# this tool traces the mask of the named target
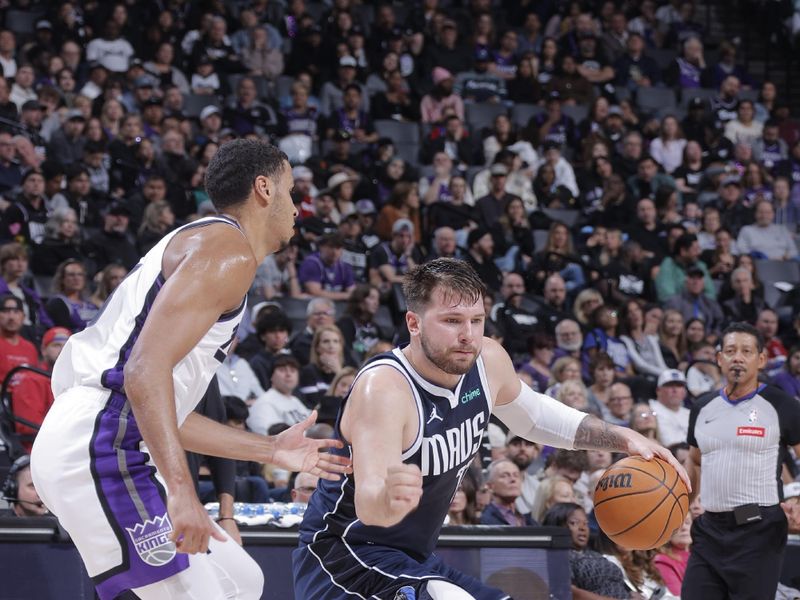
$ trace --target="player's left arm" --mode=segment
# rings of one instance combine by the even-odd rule
[[[493,413],[514,433],[528,440],[552,446],[570,449],[599,449],[638,455],[649,460],[655,455],[672,464],[689,487],[688,475],[669,450],[631,430],[613,425],[595,417],[576,410],[548,396],[535,392],[519,380],[508,353],[494,340],[483,338],[483,355],[491,388],[496,391]]]
[[[317,414],[315,410],[303,421],[276,436],[268,437],[234,428],[218,422],[193,412],[186,418],[180,429],[180,438],[184,449],[199,454],[239,460],[274,464],[293,472],[308,472],[325,479],[338,480],[340,474],[350,472],[350,462],[348,458],[328,453],[326,449],[342,447],[341,441],[327,439],[319,440],[305,437],[305,431],[315,423]]]

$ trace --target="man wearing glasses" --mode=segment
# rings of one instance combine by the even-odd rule
[[[23,304],[21,300],[11,293],[0,295],[0,385],[4,381],[10,370],[16,366],[25,365],[37,366],[38,356],[35,346],[20,335],[24,319]]]

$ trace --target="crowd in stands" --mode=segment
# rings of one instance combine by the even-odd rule
[[[250,136],[278,145],[290,157],[298,217],[296,238],[259,267],[240,336],[217,375],[231,423],[272,434],[319,409],[322,435],[330,435],[337,409],[361,363],[406,339],[401,278],[413,266],[438,256],[468,260],[486,284],[486,334],[503,342],[525,383],[574,407],[651,436],[680,454],[687,451],[688,408],[695,398],[721,385],[714,352],[720,333],[730,321],[750,321],[766,339],[769,362],[762,376],[800,400],[800,301],[797,236],[800,219],[800,120],[772,81],[759,81],[743,68],[739,49],[727,40],[711,40],[692,0],[532,2],[503,0],[423,0],[412,2],[269,0],[214,2],[4,2],[0,58],[0,381],[17,364],[51,367],[67,335],[84,329],[139,258],[179,225],[215,213],[204,189],[204,170],[221,143]],[[606,453],[554,451],[505,434],[492,424],[481,469],[467,477],[453,500],[450,523],[558,524],[571,531],[573,585],[605,597],[623,598],[665,585],[677,596],[690,542],[687,523],[658,554],[631,554],[599,535],[590,499],[596,477],[616,458]],[[39,421],[53,399],[19,375],[12,385],[14,410]],[[270,482],[258,490],[287,486],[287,474],[242,464],[240,476]]]

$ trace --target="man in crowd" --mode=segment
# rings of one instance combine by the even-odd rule
[[[35,367],[38,363],[38,354],[34,345],[20,335],[24,320],[23,301],[13,294],[7,293],[0,296],[0,384],[4,381],[10,370],[17,366],[26,365]]]
[[[292,393],[298,384],[300,364],[292,355],[283,354],[276,357],[272,365],[271,386],[265,393],[256,400],[250,408],[246,426],[253,432],[266,435],[270,427],[278,423],[284,423],[290,426],[302,421],[309,416],[310,410]]]
[[[510,459],[500,459],[490,464],[487,483],[492,493],[492,501],[483,511],[481,515],[481,524],[490,525],[533,526],[538,525],[530,513],[522,514],[518,509],[516,504],[521,495],[521,487],[522,475],[518,466]]]
[[[683,405],[687,391],[686,379],[683,373],[676,369],[668,369],[659,376],[657,383],[656,400],[650,400],[650,406],[657,418],[658,426],[658,438],[660,443],[666,447],[686,441],[689,424],[689,410]]]
[[[291,502],[296,503],[307,504],[311,496],[317,488],[319,477],[310,473],[302,472],[298,472],[294,480],[294,484],[290,493]]]
[[[6,477],[2,490],[2,495],[12,506],[13,514],[18,517],[34,517],[46,515],[48,511],[41,500],[35,488],[31,475],[29,455],[23,455],[14,462]]]
[[[288,344],[292,326],[291,321],[280,311],[262,313],[258,318],[256,324],[256,334],[264,346],[248,361],[251,367],[263,389],[270,389],[272,371],[275,359],[280,355],[289,354]]]
[[[301,264],[298,271],[299,280],[305,292],[316,297],[324,297],[336,301],[347,299],[355,286],[352,268],[341,260],[344,242],[340,234],[332,233],[321,237],[318,242],[319,251],[306,257]]]
[[[289,343],[289,348],[292,354],[302,366],[309,363],[311,344],[316,330],[322,326],[333,325],[336,313],[334,304],[331,299],[322,297],[314,297],[308,303],[306,309],[306,327],[301,331],[295,334]]]
[[[517,511],[523,515],[531,513],[539,480],[527,471],[532,463],[538,459],[541,449],[539,445],[526,439],[509,432],[506,440],[505,457],[513,462],[519,469],[521,478],[520,494],[515,503]]]
[[[681,292],[668,300],[665,307],[679,311],[686,322],[693,318],[699,318],[704,322],[706,333],[716,337],[722,329],[724,318],[720,305],[712,298],[705,294],[705,282],[706,272],[696,264],[686,270],[685,283]]]
[[[493,306],[489,318],[494,322],[503,338],[503,345],[512,355],[525,353],[528,348],[528,338],[533,335],[539,322],[538,318],[530,311],[523,307],[525,288],[524,281],[521,275],[512,272],[504,274],[500,292],[502,300]]]
[[[30,371],[20,373],[12,392],[12,406],[15,416],[25,419],[35,424],[41,425],[54,399],[50,383],[50,378]],[[44,334],[41,345],[42,355],[43,360],[34,366],[51,373],[55,363],[71,333],[68,329],[61,327],[53,327]],[[26,451],[30,452],[32,444],[36,431],[22,424],[17,424],[17,433],[24,436],[21,442]]]

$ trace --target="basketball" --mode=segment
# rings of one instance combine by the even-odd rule
[[[675,469],[668,462],[656,457],[648,461],[636,455],[619,461],[606,470],[596,486],[594,495],[595,515],[602,530],[618,545],[629,550],[646,550],[662,546],[683,523],[689,504],[688,490]]]

